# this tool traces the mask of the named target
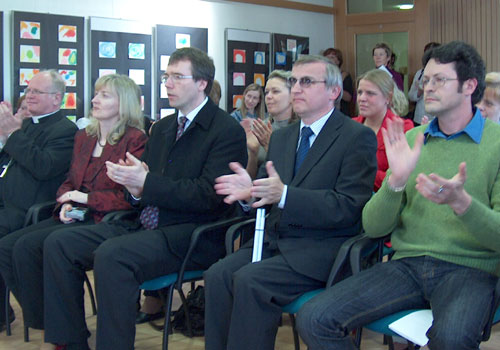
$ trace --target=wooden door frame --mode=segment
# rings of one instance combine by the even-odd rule
[[[415,5],[413,10],[407,11],[401,11],[359,14],[347,14],[347,0],[337,0],[335,3],[335,17],[334,21],[335,47],[339,48],[344,54],[344,70],[349,71],[355,79],[355,35],[367,33],[381,33],[399,31],[408,31],[408,75],[410,84],[415,73],[421,66],[420,59],[423,53],[423,49],[426,43],[430,42],[430,27],[429,0],[414,0]]]

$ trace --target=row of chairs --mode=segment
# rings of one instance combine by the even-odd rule
[[[255,221],[246,217],[233,217],[212,223],[201,225],[193,232],[188,250],[180,269],[177,273],[166,275],[145,282],[139,287],[144,290],[158,290],[164,302],[165,308],[165,320],[163,328],[163,336],[162,349],[168,350],[168,338],[171,331],[170,317],[174,290],[179,293],[187,324],[188,334],[193,335],[189,318],[189,312],[182,286],[185,282],[195,282],[203,279],[203,270],[186,271],[186,266],[201,237],[216,231],[226,231],[225,242],[226,254],[231,254],[234,250],[236,245],[240,245],[252,237]],[[332,267],[325,289],[336,283],[345,275],[349,268],[354,275],[367,265],[367,261],[382,261],[383,256],[391,253],[384,246],[385,238],[377,239],[371,239],[364,234],[360,234],[349,239],[343,244],[339,251]],[[295,315],[305,303],[324,290],[323,288],[305,293],[294,301],[283,307],[283,313],[289,314],[291,320],[294,340],[295,350],[300,350],[299,337],[295,327]],[[394,349],[392,339],[396,334],[389,329],[389,324],[415,310],[409,310],[382,318],[364,327],[384,335],[390,350]],[[24,225],[34,224],[51,213],[54,202],[47,202],[30,208]],[[492,325],[500,321],[500,282],[496,286],[495,299],[495,307],[483,332],[483,342],[489,339]],[[104,220],[106,221],[124,218],[136,212],[126,211],[109,213]],[[97,313],[92,287],[87,277],[86,282],[92,305],[93,315]],[[358,347],[360,346],[362,329],[356,331],[355,342]],[[29,340],[27,327],[24,327],[25,341]],[[9,321],[7,323],[7,335],[11,334]],[[4,309],[8,317],[8,299]],[[409,342],[409,349],[415,349],[414,344]]]

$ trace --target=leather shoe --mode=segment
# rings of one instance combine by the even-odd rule
[[[156,320],[161,319],[165,317],[165,314],[163,310],[156,313],[152,314],[145,313],[140,311],[137,312],[136,320],[136,324],[140,324]]]

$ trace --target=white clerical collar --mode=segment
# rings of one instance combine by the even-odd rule
[[[51,115],[52,115],[58,111],[53,111],[55,112],[51,112],[51,113],[38,116],[32,116],[32,121],[34,124],[38,124],[40,121],[42,119]]]

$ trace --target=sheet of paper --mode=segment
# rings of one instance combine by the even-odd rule
[[[432,311],[430,309],[426,309],[413,312],[390,324],[388,329],[390,329],[404,338],[412,342],[421,346],[425,346],[428,342],[428,337],[427,339],[426,333],[431,326],[433,321]]]

